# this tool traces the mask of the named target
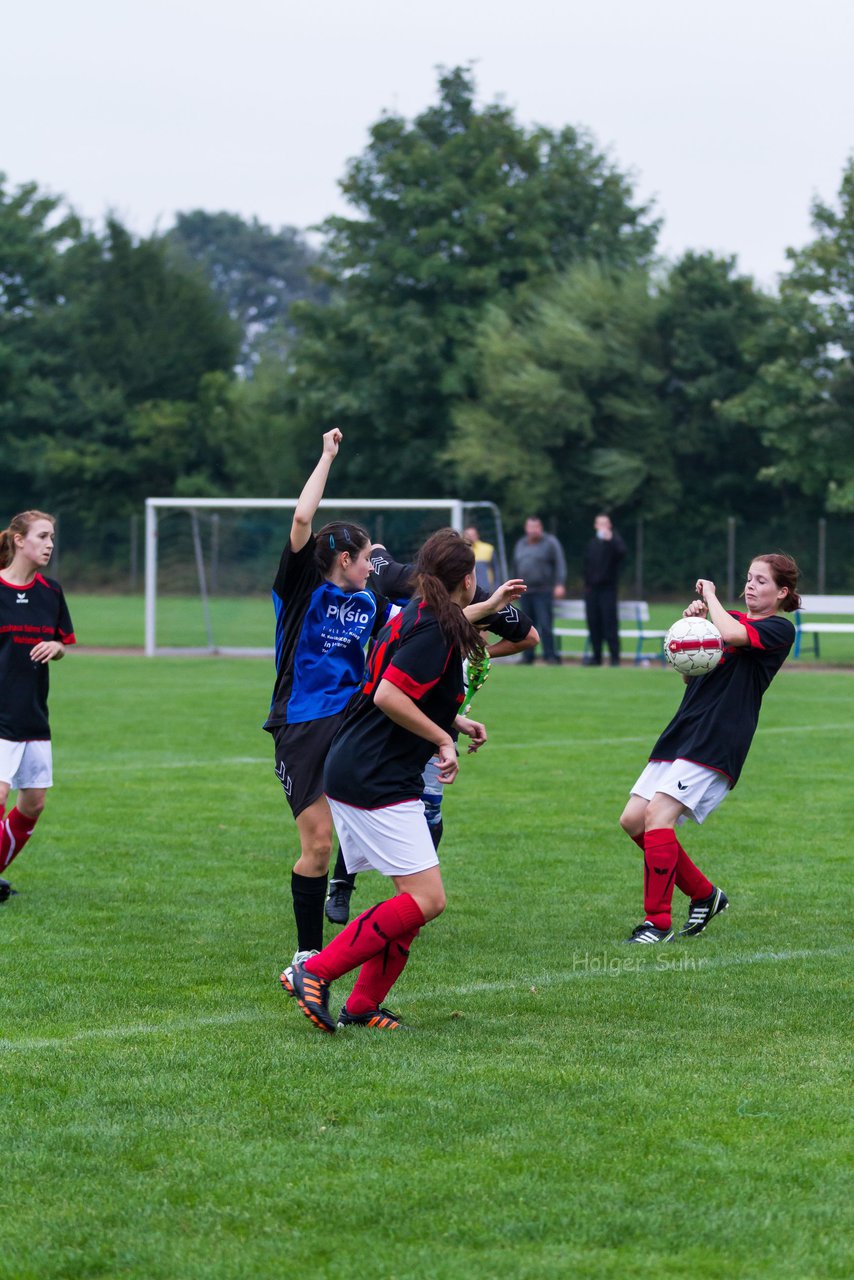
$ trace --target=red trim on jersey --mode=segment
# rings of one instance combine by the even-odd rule
[[[324,793],[327,799],[335,800],[338,803],[361,812],[379,812],[380,810],[398,807],[404,804],[410,804],[421,799],[421,794],[415,795],[405,800],[399,800],[388,804],[371,807],[355,805],[348,801],[339,800],[330,793]]]
[[[406,673],[395,668],[393,662],[385,670],[382,675],[382,679],[387,680],[415,701],[419,701],[432,688],[439,682],[440,677],[426,683],[419,683]]]
[[[70,646],[76,644],[76,638],[74,633],[63,633],[60,629],[59,636],[60,640],[63,645]]]
[[[765,648],[755,627],[748,619],[746,614],[735,611],[732,615],[744,626],[748,636],[750,647],[761,649]],[[753,620],[756,621],[765,620],[765,618]]]

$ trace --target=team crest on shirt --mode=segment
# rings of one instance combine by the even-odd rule
[[[343,626],[366,625],[372,621],[373,614],[365,610],[362,602],[350,597],[339,604],[332,602],[327,607],[326,614],[327,618],[337,618]]]

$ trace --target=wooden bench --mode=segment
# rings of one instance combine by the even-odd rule
[[[854,596],[812,595],[803,595],[801,609],[795,612],[792,619],[796,628],[796,637],[792,655],[795,659],[800,656],[803,637],[812,637],[812,652],[815,657],[820,657],[820,642],[819,638],[821,634],[854,634]],[[847,623],[823,622],[814,622],[803,617],[804,613],[827,615],[848,615],[851,620]]]
[[[619,601],[618,606],[618,619],[620,623],[629,623],[634,625],[627,627],[620,626],[620,639],[634,641],[634,661],[637,666],[653,656],[664,662],[662,642],[667,630],[654,630],[649,627],[650,617],[649,607],[647,601]],[[585,604],[583,600],[560,600],[554,602],[555,625],[554,629],[555,641],[558,649],[563,638],[584,640],[584,655],[588,655],[590,648],[589,632],[587,628]],[[644,645],[651,641],[657,642],[658,650],[655,654],[645,652]],[[585,623],[584,627],[565,627],[562,622],[580,622]]]

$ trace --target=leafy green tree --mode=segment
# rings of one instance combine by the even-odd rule
[[[206,411],[211,375],[219,375],[219,399],[223,402],[238,348],[238,332],[204,282],[169,263],[165,247],[155,239],[135,242],[121,225],[111,220],[102,236],[91,232],[71,243],[53,264],[56,280],[53,304],[31,309],[19,336],[28,353],[26,364],[1,411],[14,428],[10,453],[19,468],[27,467],[30,494],[96,524],[106,516],[137,508],[143,496],[156,488],[169,493],[181,485],[217,491],[228,473],[212,441],[216,416]]]
[[[532,301],[516,322],[503,309],[492,307],[480,325],[475,341],[475,396],[457,407],[454,417],[457,429],[448,451],[470,491],[484,490],[494,496],[510,519],[517,521],[534,509],[549,516],[604,505],[653,514],[671,510],[678,493],[671,449],[667,449],[667,414],[662,392],[665,374],[657,329],[658,307],[644,272],[614,274],[593,263],[573,267]]]
[[[784,493],[802,493],[831,512],[854,512],[854,230],[854,158],[844,170],[837,209],[817,200],[811,210],[816,239],[801,251],[788,251],[792,269],[782,283],[779,312],[758,342],[759,368],[753,383],[726,407],[734,422],[756,424],[771,455],[762,476]]]
[[[283,355],[291,335],[290,306],[300,298],[325,303],[328,290],[311,276],[319,256],[298,229],[288,226],[275,230],[253,218],[250,222],[228,212],[210,213],[199,209],[177,215],[175,226],[164,237],[179,266],[196,265],[242,331],[241,362],[249,373],[265,350]]]
[[[672,267],[661,287],[658,323],[667,375],[662,391],[669,418],[669,442],[675,458],[683,504],[704,519],[719,518],[722,511],[732,515],[752,506],[773,504],[774,496],[758,480],[759,475],[772,459],[754,422],[737,420],[726,412],[727,403],[753,385],[761,357],[763,336],[776,320],[779,304],[775,299],[757,290],[751,278],[737,274],[735,259],[689,251]]]
[[[358,215],[327,220],[326,278],[333,295],[329,306],[296,305],[298,336],[292,355],[291,405],[298,424],[313,443],[319,427],[340,421],[354,447],[345,451],[337,478],[350,492],[389,491],[416,496],[446,492],[458,483],[444,461],[456,401],[472,393],[472,338],[486,305],[523,296],[576,261],[592,258],[627,268],[649,260],[658,230],[646,207],[633,204],[630,184],[579,129],[525,131],[502,104],[477,107],[472,72],[458,67],[439,76],[439,101],[409,123],[397,115],[385,115],[373,126],[365,153],[351,162],[341,186]]]
[[[3,469],[0,481],[0,497],[4,510],[18,506],[22,494],[27,494],[33,456],[24,437],[17,407],[25,390],[37,377],[43,357],[34,335],[38,328],[44,329],[44,319],[63,304],[62,251],[82,234],[79,222],[59,198],[42,193],[34,183],[23,184],[13,191],[7,188],[5,176],[0,173],[0,429],[3,439]],[[46,387],[32,386],[30,394],[49,400]]]

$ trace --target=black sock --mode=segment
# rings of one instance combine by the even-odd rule
[[[307,877],[292,871],[291,884],[294,914],[297,930],[297,949],[320,951],[323,947],[324,904],[327,891],[327,874],[320,877]]]
[[[339,842],[338,851],[334,869],[332,875],[332,880],[334,881],[347,883],[352,890],[355,883],[356,873],[349,873],[347,870],[340,844]]]
[[[433,844],[434,850],[438,851],[439,845],[441,841],[443,832],[443,821],[441,818],[436,822],[428,825],[428,830]]]

